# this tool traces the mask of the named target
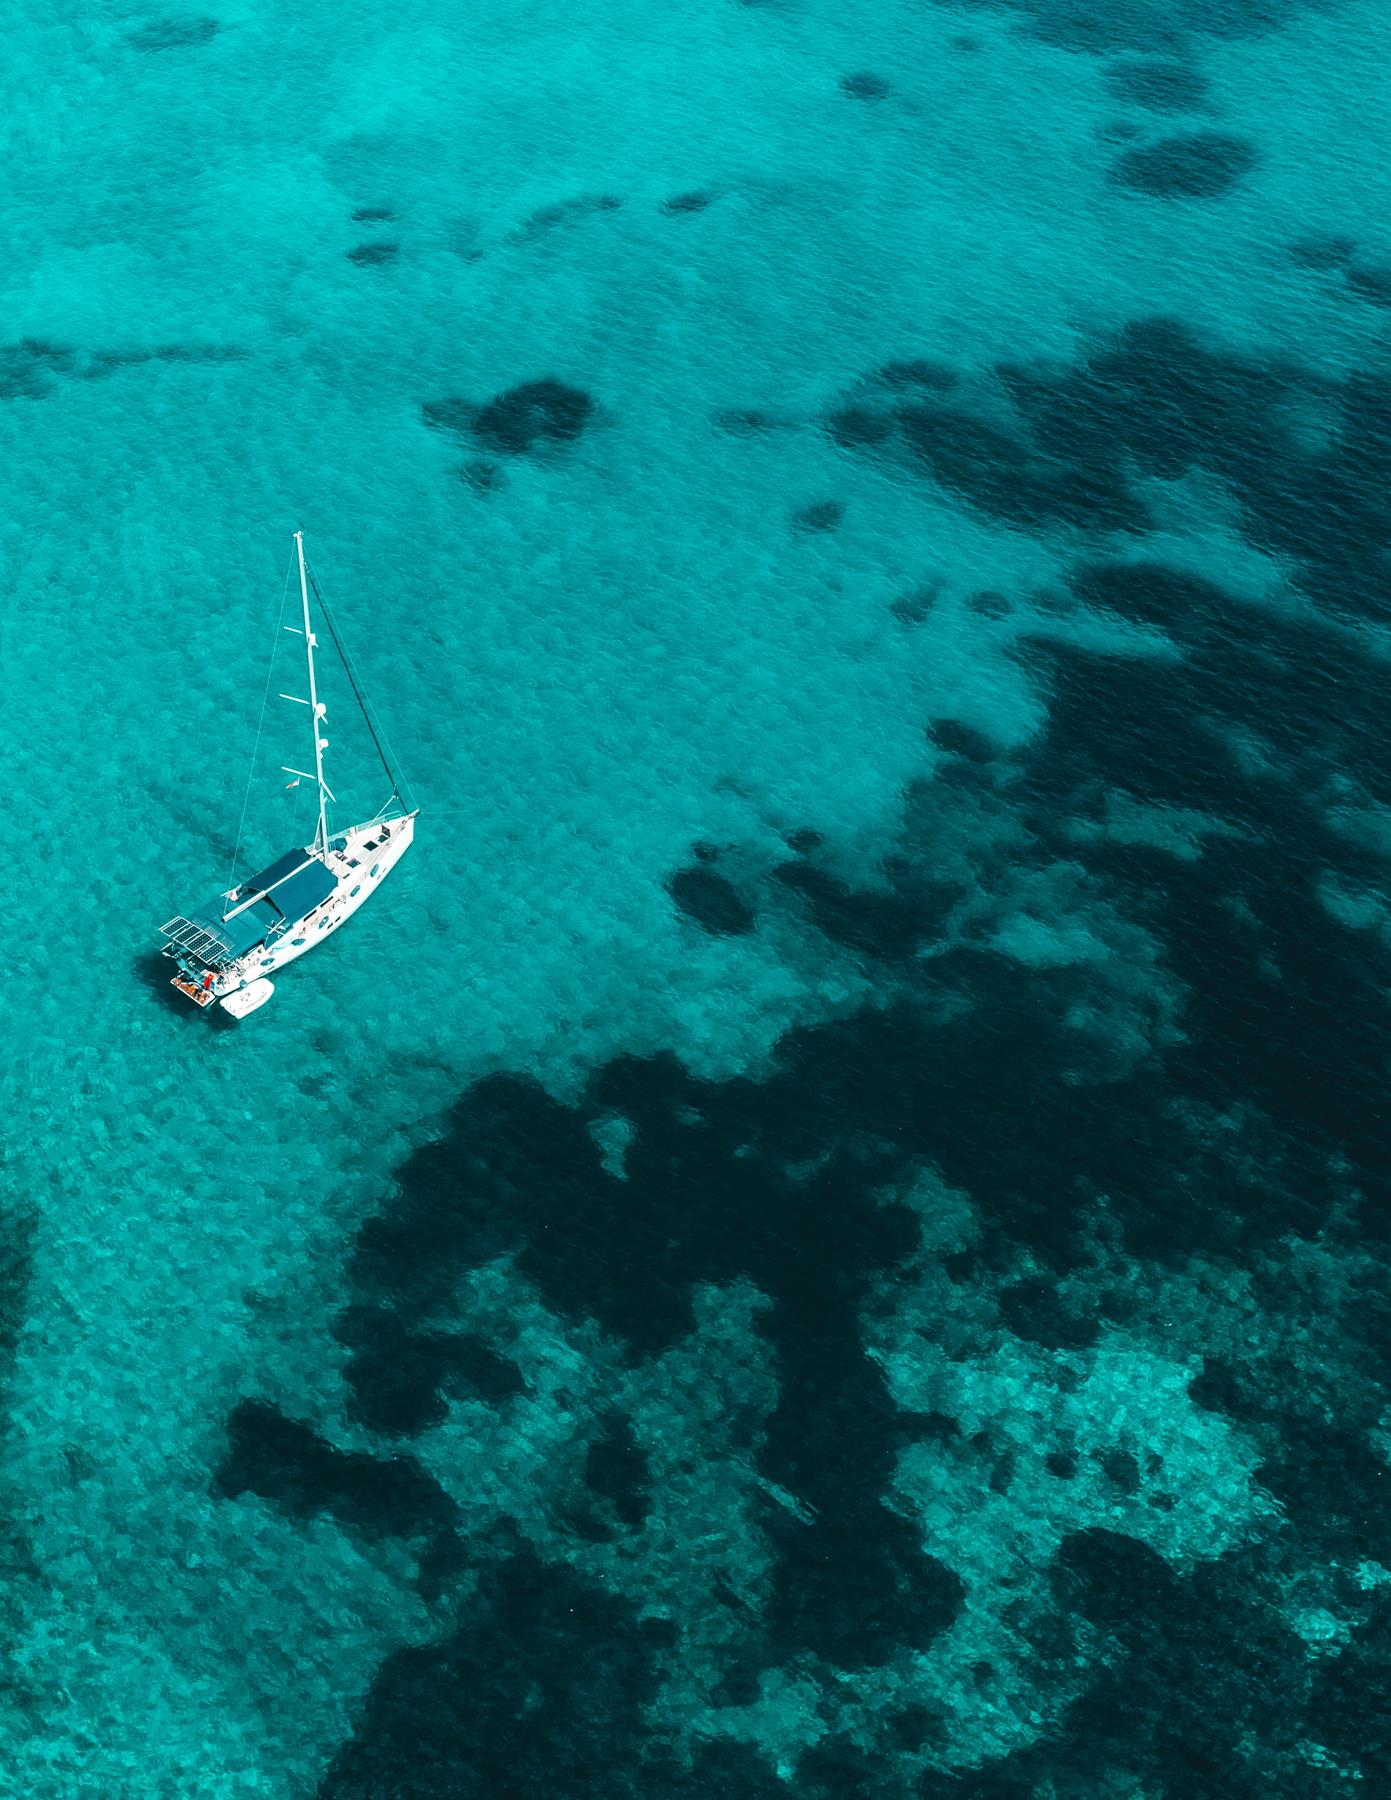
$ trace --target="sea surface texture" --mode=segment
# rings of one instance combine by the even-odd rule
[[[7,10],[0,376],[2,751],[9,795],[0,1079],[0,1800],[839,1800],[1373,1800],[1391,1790],[1391,1247],[1388,1212],[1391,13],[1383,0],[477,0],[231,0],[206,12],[16,0]],[[309,837],[295,655],[276,623],[298,525],[422,811],[415,847],[368,907],[239,1027],[174,995],[157,927],[227,882],[254,747],[240,873]],[[384,798],[341,675],[326,653],[327,769],[342,826]],[[287,648],[256,743],[270,645]]]

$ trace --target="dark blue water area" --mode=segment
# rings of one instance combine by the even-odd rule
[[[323,1796],[882,1794],[1004,1799],[1038,1794],[1305,1795],[1391,1782],[1383,1697],[1391,1668],[1391,1585],[1380,1563],[1391,1520],[1384,1438],[1391,1309],[1387,1296],[1387,939],[1323,893],[1375,891],[1385,848],[1347,825],[1387,804],[1383,674],[1356,629],[1385,618],[1386,380],[1372,370],[1347,381],[1214,349],[1172,320],[1131,326],[1067,370],[1000,369],[1016,410],[1007,426],[923,385],[887,384],[873,430],[837,427],[846,457],[874,456],[900,480],[941,483],[978,513],[1034,526],[1146,531],[1145,474],[1217,473],[1238,501],[1242,532],[1295,567],[1300,601],[1281,612],[1151,556],[1078,555],[1058,604],[1163,630],[1176,658],[1090,650],[1040,621],[1018,646],[1049,707],[1037,739],[1007,754],[967,727],[923,718],[936,769],[908,799],[901,839],[872,883],[823,867],[814,830],[773,874],[751,878],[700,844],[670,886],[692,932],[738,936],[778,908],[878,971],[881,999],[844,1019],[788,1034],[767,1077],[704,1082],[669,1055],[613,1060],[568,1102],[504,1073],[460,1094],[444,1137],[414,1154],[357,1236],[337,1337],[347,1348],[352,1418],[380,1448],[345,1452],[260,1402],[232,1415],[223,1491],[416,1546],[421,1591],[455,1621],[430,1644],[390,1655],[320,1789]],[[743,1352],[776,1372],[775,1402],[727,1420],[728,1444],[772,1495],[754,1515],[766,1567],[749,1594],[724,1585],[660,1607],[596,1574],[595,1545],[637,1567],[654,1555],[663,1468],[693,1469],[707,1453],[703,1425],[674,1404],[659,1455],[649,1418],[617,1401],[576,1426],[586,1445],[565,1513],[541,1545],[505,1511],[479,1533],[414,1450],[463,1400],[507,1414],[529,1377],[453,1313],[470,1276],[503,1263],[555,1318],[598,1326],[642,1389],[697,1329],[699,1293],[747,1282],[766,1300]],[[1092,1459],[1109,1506],[1059,1505],[1033,1565],[985,1603],[1002,1608],[1045,1721],[992,1754],[992,1661],[970,1662],[962,1696],[917,1694],[902,1670],[964,1630],[980,1587],[960,1540],[904,1506],[895,1470],[978,1458],[982,1535],[1024,1480],[1025,1448],[947,1407],[907,1404],[870,1348],[889,1313],[929,1359],[984,1308],[987,1346],[1014,1343],[1067,1395],[1120,1339],[1181,1365],[1188,1415],[1231,1427],[1265,1511],[1228,1544],[1187,1556],[1132,1520],[1174,1508],[1155,1471],[1174,1449],[1131,1432],[1101,1451],[1049,1438],[1046,1479],[1062,1494]],[[968,921],[974,899],[1066,864],[1097,930],[1125,921],[1101,960],[1028,966]],[[896,1671],[877,1702],[831,1706],[793,1754],[750,1706],[773,1670],[828,1684]],[[1117,793],[1221,826],[1196,855],[1095,827]],[[1178,994],[1179,1031],[1151,1055],[1119,1055],[1116,1019],[1158,969]],[[938,866],[949,820],[1004,805],[1022,829],[974,850],[974,891]],[[923,1167],[970,1202],[976,1228],[944,1247],[904,1195]],[[685,1740],[661,1706],[676,1667],[704,1637],[720,1647]],[[1325,448],[1304,450],[1286,424],[1292,399],[1314,391],[1338,420]],[[601,1144],[604,1120],[627,1121],[620,1168]],[[1184,1284],[1209,1292],[1209,1310],[1179,1311]],[[1206,1334],[1223,1307],[1241,1316],[1239,1331]],[[704,1527],[725,1527],[714,1489]]]

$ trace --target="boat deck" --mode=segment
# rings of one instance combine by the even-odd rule
[[[202,1008],[212,1005],[216,997],[212,992],[201,987],[191,980],[181,975],[176,975],[171,980],[171,985],[186,995]]]

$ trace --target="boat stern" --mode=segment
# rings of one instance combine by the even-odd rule
[[[206,984],[201,983],[191,974],[182,970],[171,978],[171,985],[190,999],[201,1008],[207,1008],[213,1004],[217,996],[212,990],[210,981]]]

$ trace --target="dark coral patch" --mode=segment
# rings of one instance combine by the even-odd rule
[[[1191,111],[1200,109],[1207,97],[1207,79],[1191,64],[1161,59],[1121,62],[1107,70],[1107,85],[1117,97],[1154,111]]]
[[[419,1332],[448,1304],[461,1268],[508,1253],[560,1311],[595,1317],[630,1343],[635,1358],[691,1330],[692,1282],[727,1280],[742,1268],[776,1302],[765,1324],[780,1370],[780,1400],[759,1458],[762,1472],[802,1503],[794,1510],[770,1503],[764,1525],[781,1551],[772,1621],[782,1652],[815,1646],[850,1668],[891,1655],[896,1637],[920,1645],[953,1616],[960,1597],[955,1579],[925,1554],[918,1534],[881,1505],[899,1450],[917,1427],[896,1408],[859,1334],[866,1283],[913,1250],[919,1231],[908,1209],[885,1202],[877,1151],[864,1169],[844,1150],[809,1175],[828,1143],[819,1096],[835,1111],[839,1103],[823,1084],[866,1079],[895,1115],[904,1081],[918,1094],[917,1045],[902,1046],[908,1061],[837,1041],[814,1049],[811,1040],[773,1084],[695,1082],[670,1057],[610,1063],[580,1108],[564,1107],[530,1082],[498,1078],[476,1084],[461,1101],[448,1139],[414,1154],[385,1210],[362,1229],[352,1264],[352,1286]],[[639,1125],[625,1155],[625,1181],[609,1173],[589,1128],[590,1117],[617,1111]],[[866,1142],[888,1141],[877,1116],[867,1121]]]
[[[1382,265],[1354,264],[1346,269],[1347,288],[1359,298],[1369,303],[1383,308],[1391,307],[1391,266]]]
[[[684,914],[714,936],[744,935],[752,931],[755,921],[754,912],[730,882],[706,866],[683,869],[673,877],[668,885],[674,901]]]
[[[69,347],[45,339],[25,338],[16,343],[0,346],[0,400],[42,397],[54,390],[58,378],[71,372],[77,363],[76,353]]]
[[[1200,465],[1223,471],[1254,456],[1265,460],[1262,442],[1271,429],[1270,409],[1292,393],[1292,372],[1275,363],[1251,361],[1211,351],[1179,322],[1162,317],[1138,321],[1064,379],[1008,367],[1000,373],[1040,448],[1064,462],[1075,479],[1086,480],[1089,466],[1106,467],[1120,443],[1147,471],[1172,478]]]
[[[542,207],[533,212],[514,235],[514,242],[525,243],[538,238],[556,227],[581,220],[596,213],[614,211],[622,206],[621,197],[609,194],[579,196]]]
[[[606,1418],[603,1434],[590,1444],[585,1462],[585,1482],[592,1493],[608,1501],[623,1524],[635,1530],[645,1524],[651,1505],[647,1458],[634,1438],[630,1423],[623,1415],[615,1413]]]
[[[1340,233],[1312,233],[1293,242],[1288,250],[1291,258],[1298,266],[1321,272],[1343,268],[1356,252],[1356,240]]]
[[[890,612],[902,625],[911,626],[923,623],[929,615],[936,602],[939,590],[936,586],[930,585],[918,589],[907,595],[902,596],[891,603]]]
[[[411,1331],[389,1309],[364,1305],[346,1308],[335,1320],[334,1334],[351,1352],[344,1372],[352,1394],[352,1417],[376,1433],[412,1436],[446,1418],[448,1397],[479,1400],[496,1408],[523,1390],[525,1384],[517,1366],[472,1335],[425,1329]]]
[[[478,409],[473,403],[461,397],[453,396],[440,401],[425,403],[422,407],[422,415],[426,424],[435,429],[453,431],[462,435],[468,433]]]
[[[1316,1240],[1351,1202],[1331,1153],[1354,1162],[1369,1235],[1385,1231],[1385,972],[1365,938],[1349,951],[1312,897],[1319,867],[1332,863],[1326,749],[1384,794],[1375,682],[1340,634],[1254,608],[1162,565],[1101,562],[1077,572],[1084,601],[1164,624],[1180,655],[1162,658],[1024,646],[1051,692],[1047,724],[1008,761],[938,726],[947,757],[927,799],[994,798],[1013,772],[1027,875],[1057,853],[1084,866],[1099,901],[1143,922],[1185,1000],[1184,1042],[1100,1091],[1071,1077],[1060,1022],[1089,996],[1070,971],[1020,969],[975,944],[933,960],[929,980],[959,1003],[950,1017],[916,1005],[920,937],[903,932],[894,1002],[823,1029],[789,1032],[766,1079],[701,1083],[670,1058],[609,1065],[572,1107],[523,1082],[487,1081],[462,1097],[446,1141],[413,1158],[358,1244],[350,1279],[420,1335],[447,1314],[460,1268],[507,1253],[550,1304],[626,1335],[633,1360],[690,1330],[692,1285],[744,1271],[770,1302],[755,1328],[776,1364],[780,1399],[757,1469],[797,1504],[753,1503],[778,1559],[759,1604],[717,1586],[710,1608],[740,1633],[717,1704],[752,1704],[762,1668],[807,1651],[863,1667],[951,1617],[951,1584],[883,1514],[904,1432],[929,1437],[926,1423],[897,1411],[862,1334],[917,1245],[915,1215],[882,1199],[920,1158],[973,1197],[982,1240],[941,1265],[948,1280],[981,1282],[1035,1339],[1118,1316],[1117,1277],[1095,1271],[1098,1194],[1130,1256],[1231,1261],[1233,1247]],[[1308,1763],[1311,1742],[1384,1791],[1391,1738],[1381,1717],[1391,1609],[1349,1579],[1386,1539],[1389,1475],[1370,1438],[1385,1386],[1372,1381],[1366,1417],[1299,1422],[1269,1362],[1277,1336],[1290,1366],[1308,1370],[1324,1332],[1366,1331],[1371,1367],[1384,1370],[1386,1329],[1320,1284],[1310,1295],[1319,1333],[1252,1328],[1229,1369],[1205,1369],[1193,1399],[1250,1417],[1281,1518],[1192,1574],[1115,1533],[1068,1539],[1053,1571],[1064,1614],[1002,1622],[1067,1675],[1067,1698],[1030,1749],[950,1775],[891,1766],[892,1700],[847,1744],[839,1699],[818,1759],[806,1758],[782,1791],[1001,1800],[1106,1789],[1231,1800],[1340,1790],[1357,1776]],[[996,372],[1012,407],[991,414],[1038,477],[1030,502],[1061,506],[1073,477],[1110,462],[1122,500],[1135,474],[1210,469],[1230,487],[1252,538],[1288,557],[1320,609],[1384,618],[1388,390],[1372,368],[1349,380],[1203,344],[1173,322],[1149,321],[1069,366]],[[512,1565],[457,1617],[468,1636],[389,1663],[325,1791],[338,1798],[506,1793],[744,1795],[761,1772],[740,1760],[660,1769],[645,1689],[615,1726],[612,1675],[572,1697],[566,1673],[634,1632],[632,1611],[604,1609],[539,1563],[524,1579]],[[1155,881],[1131,848],[1078,846],[1068,826],[1113,787],[1234,814],[1244,837]],[[1057,1433],[1036,1444],[1056,1485],[1103,1480],[1131,1518],[1171,1504],[1147,1448],[1078,1461]],[[1311,1652],[1281,1624],[1308,1547],[1345,1639]],[[908,808],[904,866],[885,869],[888,890],[930,920],[915,883],[938,860],[940,811]],[[1259,733],[1275,752],[1259,783],[1237,781],[1221,744],[1226,725]],[[603,1440],[584,1479],[611,1532],[626,1453]],[[593,1120],[618,1110],[638,1127],[620,1182],[593,1143]],[[1001,1492],[1025,1473],[970,1420],[977,1481]],[[1311,393],[1339,426],[1311,453],[1282,424]],[[1008,1666],[993,1649],[962,1673],[992,1701]],[[1059,1293],[1020,1291],[1019,1270],[1075,1272]],[[1000,887],[1001,864],[977,844],[976,890]],[[1243,1113],[1289,1143],[1270,1156],[1247,1136]],[[806,895],[798,910],[835,930],[854,924]],[[1287,972],[1278,982],[1252,969],[1252,938]],[[1063,1354],[1050,1359],[1058,1389],[1084,1390]],[[1253,1293],[1286,1284],[1258,1255]],[[903,1743],[929,1742],[932,1716],[906,1725]],[[925,1345],[939,1344],[931,1305],[916,1318]],[[1248,911],[1240,932],[1223,906],[1236,894]],[[998,504],[983,477],[970,497]]]
[[[1171,199],[1215,198],[1229,192],[1256,167],[1258,155],[1250,143],[1225,132],[1205,131],[1171,136],[1124,154],[1113,167],[1112,180],[1118,185],[1146,195]]]
[[[424,405],[421,412],[428,426],[469,435],[495,454],[517,456],[533,452],[547,445],[573,442],[582,434],[594,411],[590,395],[550,377],[522,383],[479,406],[457,396]]]
[[[905,957],[932,928],[925,895],[855,889],[807,864],[799,862],[780,866],[775,876],[786,887],[804,896],[818,930],[849,949],[890,961]],[[955,892],[944,889],[938,900],[957,898]]]
[[[484,495],[498,491],[507,485],[507,476],[498,464],[482,459],[473,459],[461,465],[458,472],[461,480],[475,492]]]
[[[1094,1318],[1079,1316],[1063,1302],[1056,1279],[1029,1278],[1004,1289],[997,1298],[1001,1317],[1014,1334],[1050,1349],[1078,1350],[1090,1347],[1098,1336],[1098,1323]]]
[[[797,511],[792,517],[795,530],[808,533],[821,533],[833,530],[839,525],[844,515],[844,505],[837,501],[827,501],[812,504]]]
[[[211,41],[220,29],[219,21],[204,16],[166,18],[153,21],[129,35],[128,42],[139,51],[151,52],[182,48],[199,47]]]
[[[1391,1528],[1391,1469],[1372,1446],[1366,1432],[1322,1419],[1284,1416],[1278,1446],[1257,1471],[1260,1483],[1279,1503],[1309,1542],[1322,1542],[1342,1557],[1373,1556]]]
[[[1027,17],[1033,36],[1061,48],[1101,55],[1122,53],[1165,56],[1180,53],[1193,35],[1207,34],[1222,40],[1260,35],[1280,26],[1305,0],[1124,0],[1124,4],[1106,5],[1094,0],[1007,0]]]
[[[1143,560],[1130,562],[1083,564],[1073,572],[1073,589],[1087,605],[1113,611],[1134,622],[1160,627],[1183,638],[1192,630],[1205,630],[1231,608],[1231,598],[1220,589],[1200,577],[1175,570],[1156,562]]]
[[[8,1376],[27,1317],[26,1309],[33,1272],[33,1249],[36,1230],[36,1216],[30,1204],[20,1202],[8,1206],[0,1217],[0,1382]]]
[[[722,409],[713,415],[712,422],[717,430],[732,436],[749,437],[759,435],[776,427],[777,421],[764,412],[753,409]]]
[[[867,72],[856,72],[843,77],[839,84],[843,93],[850,97],[863,100],[876,101],[886,98],[891,92],[890,84],[882,76]]]
[[[1268,1777],[1258,1758],[1271,1757],[1275,1768],[1287,1767],[1307,1729],[1302,1716],[1309,1678],[1307,1650],[1261,1593],[1223,1558],[1180,1578],[1163,1558],[1134,1538],[1101,1529],[1070,1534],[1061,1545],[1052,1574],[1057,1598],[1069,1612],[1078,1611],[1110,1639],[1112,1650],[1091,1691],[1072,1711],[1058,1761],[1061,1767],[1100,1766],[1123,1742],[1126,1768],[1145,1770],[1146,1782],[1209,1800],[1249,1800],[1284,1789],[1285,1781]],[[1261,1748],[1234,1760],[1231,1746],[1237,1742]]]
[[[1137,1596],[1171,1598],[1179,1587],[1168,1565],[1158,1553],[1132,1536],[1104,1529],[1087,1529],[1067,1534],[1059,1549],[1052,1574],[1059,1593],[1096,1626],[1124,1627],[1135,1620]]]
[[[888,1663],[906,1647],[919,1652],[953,1624],[965,1601],[965,1587],[955,1572],[922,1548],[918,1528],[880,1505],[869,1505],[862,1513],[838,1509],[823,1525],[801,1526],[780,1511],[764,1525],[780,1552],[767,1624],[785,1652],[812,1651],[840,1669],[865,1669]]]
[[[548,1796],[570,1800],[607,1800],[618,1794],[685,1797],[778,1792],[773,1777],[761,1791],[738,1781],[725,1785],[726,1770],[718,1754],[693,1784],[646,1724],[645,1711],[660,1687],[655,1658],[670,1639],[664,1619],[640,1619],[630,1602],[583,1579],[563,1564],[543,1564],[529,1548],[484,1571],[453,1635],[394,1652],[380,1667],[351,1738],[339,1751],[318,1790],[319,1800],[490,1800]]]
[[[1386,484],[1369,484],[1354,464],[1380,467],[1386,458],[1379,384],[1369,379],[1349,384],[1342,400],[1347,425],[1334,450],[1312,463],[1292,439],[1285,414],[1321,392],[1307,374],[1272,359],[1251,359],[1210,349],[1174,319],[1139,320],[1067,372],[1002,363],[993,374],[1010,407],[976,411],[929,394],[896,397],[892,408],[855,406],[830,416],[831,433],[848,449],[866,447],[863,440],[893,435],[932,478],[990,515],[1029,525],[1054,521],[1101,529],[1143,530],[1150,520],[1145,494],[1127,473],[1126,456],[1138,470],[1172,479],[1199,465],[1238,483],[1261,539],[1306,560],[1311,555],[1344,569],[1344,578],[1320,583],[1320,598],[1343,612],[1351,599],[1346,570],[1350,543],[1385,540],[1387,525],[1378,496]],[[1273,476],[1272,442],[1300,462],[1299,505]],[[1385,586],[1356,556],[1364,598]],[[1361,522],[1355,533],[1345,527],[1351,510]]]
[[[1373,1119],[1376,1103],[1367,1072],[1372,1058],[1388,1054],[1384,1015],[1371,1005],[1366,945],[1335,926],[1314,898],[1323,821],[1300,791],[1234,781],[1210,722],[1216,718],[1277,733],[1285,755],[1323,757],[1328,743],[1364,743],[1371,726],[1364,690],[1349,668],[1341,681],[1331,673],[1340,660],[1325,632],[1262,612],[1245,628],[1242,654],[1233,655],[1234,626],[1242,621],[1230,610],[1193,644],[1182,667],[1120,665],[1116,657],[1062,658],[1048,738],[1030,773],[1040,797],[1085,792],[1104,768],[1109,786],[1228,815],[1250,841],[1210,845],[1200,862],[1166,866],[1162,887],[1154,887],[1133,852],[1107,854],[1132,883],[1144,879],[1156,919],[1167,921],[1167,955],[1189,998],[1184,1025],[1196,1050],[1174,1053],[1170,1071],[1217,1107],[1235,1091],[1294,1133],[1283,1153],[1289,1165],[1280,1206],[1267,1202],[1263,1220],[1288,1230],[1312,1231],[1327,1205],[1329,1149],[1369,1169],[1384,1160],[1384,1131]],[[1200,1177],[1222,1204],[1209,1207],[1204,1221],[1220,1243],[1225,1232],[1256,1229],[1247,1178],[1203,1166]],[[1175,1226],[1158,1202],[1132,1214],[1131,1241],[1167,1243]],[[1350,1066],[1340,1051],[1341,1021],[1355,1017],[1376,1048]],[[1243,896],[1240,915],[1229,908],[1232,893]]]
[[[592,400],[585,392],[548,377],[517,386],[479,407],[471,426],[474,437],[497,453],[515,455],[526,453],[547,442],[564,443],[575,441],[585,429],[593,410]]]
[[[696,213],[705,209],[711,204],[711,196],[707,193],[696,189],[678,194],[662,202],[659,210],[664,214],[673,215]]]
[[[348,260],[358,266],[367,267],[384,265],[394,262],[399,254],[399,247],[395,242],[378,241],[364,243],[355,247],[347,252]]]
[[[892,361],[878,371],[877,379],[884,386],[893,390],[905,391],[920,390],[939,393],[947,392],[958,386],[959,376],[949,365],[927,358],[912,358]]]
[[[963,410],[925,402],[902,408],[899,416],[910,450],[942,486],[962,494],[985,511],[1020,523],[1034,524],[1047,519],[1065,519],[1077,524],[1123,527],[1137,523],[1137,507],[1113,461],[1069,467],[1046,452],[1044,446],[987,419]]]
[[[1027,518],[1037,516],[1038,504],[1030,478],[1028,450],[1016,437],[979,417],[939,407],[916,406],[904,415],[909,441],[915,454],[944,486],[969,494],[991,511]]]
[[[855,1320],[841,1311],[834,1278],[782,1300],[799,1353],[795,1375],[770,1424],[768,1445],[761,1460],[773,1478],[808,1505],[808,1517],[798,1518],[770,1505],[762,1524],[779,1553],[767,1623],[784,1655],[808,1649],[840,1668],[859,1668],[887,1663],[905,1646],[920,1650],[952,1625],[965,1599],[960,1577],[925,1549],[919,1527],[885,1508],[881,1498],[893,1460],[893,1445],[905,1427],[883,1389],[882,1377],[863,1350]]]
[[[1353,1630],[1342,1653],[1331,1657],[1313,1674],[1308,1724],[1312,1737],[1339,1757],[1347,1767],[1357,1768],[1385,1789],[1391,1784],[1391,1713],[1385,1703],[1388,1674],[1391,1669],[1391,1600],[1383,1587],[1372,1602],[1366,1622]]]
[[[156,363],[177,364],[218,363],[243,359],[245,352],[233,346],[217,345],[174,345],[158,346],[152,349],[102,350],[92,352],[79,372],[84,380],[103,380],[126,370]]]
[[[1126,1495],[1133,1495],[1139,1492],[1141,1485],[1141,1475],[1139,1465],[1134,1455],[1124,1450],[1112,1449],[1103,1453],[1100,1459],[1102,1470],[1108,1481]]]
[[[894,428],[892,416],[865,406],[849,406],[832,413],[827,420],[827,429],[834,442],[845,448],[861,448],[884,442],[892,435]]]
[[[454,1526],[457,1508],[446,1492],[412,1456],[380,1458],[361,1452],[344,1452],[266,1402],[248,1399],[238,1403],[228,1422],[229,1452],[215,1478],[218,1489],[230,1499],[249,1491],[272,1502],[292,1517],[307,1518],[325,1514],[370,1536],[431,1537]]]
[[[934,720],[931,729],[931,737],[943,751],[971,763],[987,766],[995,762],[997,754],[993,745],[985,735],[972,727],[950,719]]]

